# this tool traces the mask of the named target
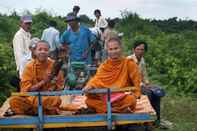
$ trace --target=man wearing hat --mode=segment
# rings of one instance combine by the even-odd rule
[[[62,35],[60,39],[60,43],[62,44],[62,48],[67,49],[69,49],[69,56],[71,61],[82,61],[87,63],[88,64],[92,64],[91,52],[91,48],[96,39],[95,37],[88,28],[83,26],[79,24],[79,18],[72,12],[67,15],[66,20],[68,23],[70,27],[70,29],[66,30]]]
[[[74,6],[73,7],[72,11],[74,15],[78,17],[78,14],[80,10],[80,7],[76,5]],[[71,29],[70,28],[69,24],[67,24],[67,30]],[[80,23],[79,22],[79,24],[80,24]]]
[[[21,65],[20,65],[22,61],[23,58],[30,53],[29,47],[31,39],[30,29],[31,29],[32,20],[32,16],[30,15],[23,15],[25,16],[21,16],[20,21],[20,28],[16,33],[13,40],[13,46],[15,59],[16,63],[17,71],[20,72],[21,68],[20,70]]]

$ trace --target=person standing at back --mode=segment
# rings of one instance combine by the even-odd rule
[[[70,14],[69,12],[66,18],[66,22],[67,21],[70,27],[70,29],[65,31],[62,35],[60,39],[61,44],[63,45],[60,47],[69,51],[70,59],[71,63],[73,61],[80,61],[85,62],[88,64],[92,64],[91,51],[91,49],[96,39],[95,37],[88,28],[79,24],[79,19],[72,11]]]
[[[108,23],[105,19],[105,18],[102,17],[101,12],[99,9],[96,9],[94,12],[95,18],[96,16],[95,27],[99,28],[102,32],[103,33],[105,29],[108,25]]]
[[[102,47],[104,44],[104,40],[103,35],[105,30],[108,26],[108,23],[105,18],[102,17],[101,12],[99,9],[95,9],[97,10],[94,10],[94,14],[96,18],[95,23],[94,29],[95,27],[95,29],[100,31],[97,31],[101,33],[99,33],[100,37],[99,35],[101,42],[100,40]],[[100,50],[102,49],[98,46],[100,45],[97,45],[97,49],[96,47],[95,50],[92,50],[93,53],[91,54],[95,54],[94,56],[97,62],[100,58],[102,61],[103,57],[102,59],[102,54]],[[100,63],[99,61],[98,63]]]
[[[73,7],[73,13],[77,16],[80,10],[80,7],[76,5]]]
[[[74,6],[73,7],[72,13],[77,17],[78,17],[78,14],[80,10],[80,7],[76,5]],[[71,28],[69,24],[67,24],[67,30],[69,30]],[[79,24],[80,24],[80,23],[79,22]]]
[[[57,49],[59,46],[59,32],[56,28],[57,24],[56,21],[52,20],[50,21],[49,22],[49,27],[43,31],[42,35],[41,40],[44,40],[48,42],[50,46],[50,50],[49,54],[50,58],[55,59],[56,59],[57,55]]]
[[[106,46],[107,41],[111,38],[114,37],[118,37],[118,33],[114,28],[115,24],[114,20],[109,20],[108,22],[108,26],[105,30],[103,34],[103,38]]]
[[[108,26],[104,31],[102,37],[102,38],[104,42],[103,57],[102,59],[105,60],[107,57],[107,50],[106,52],[107,48],[106,45],[109,39],[114,37],[118,37],[118,32],[114,29],[115,23],[113,20],[109,20],[108,22]]]
[[[14,36],[13,43],[14,55],[16,63],[17,71],[18,73],[23,71],[20,70],[24,70],[21,68],[25,66],[20,66],[21,63],[23,58],[31,53],[30,49],[29,51],[29,47],[31,40],[31,33],[30,33],[32,22],[32,16],[30,15],[23,15],[25,16],[21,16],[20,21],[20,28],[16,33]],[[19,76],[21,75],[20,73]]]

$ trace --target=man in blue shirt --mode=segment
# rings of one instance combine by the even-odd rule
[[[95,42],[96,38],[91,32],[89,29],[79,24],[79,18],[72,12],[67,15],[66,20],[71,28],[70,29],[65,31],[62,36],[61,35],[60,41],[62,45],[62,47],[68,49],[69,51],[70,60],[73,61],[82,61],[87,63],[88,64],[92,64],[91,51],[92,46],[93,48],[93,43]]]

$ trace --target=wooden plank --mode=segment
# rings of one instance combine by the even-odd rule
[[[82,122],[72,123],[74,122],[66,123],[50,123],[44,124],[44,128],[56,128],[71,127],[90,127],[103,126],[107,126],[107,122],[105,121],[101,121],[99,122]],[[152,125],[154,121],[148,120],[146,121],[119,121],[113,122],[113,125],[126,125],[131,124],[140,125],[147,124]]]
[[[148,123],[152,125],[154,121],[155,120],[144,120],[142,121],[114,121],[115,125],[124,125],[131,124],[142,125],[146,123],[147,125]]]
[[[77,122],[73,123],[75,122],[65,123],[50,123],[44,124],[44,128],[56,128],[71,127],[88,127],[103,126],[107,126],[107,125],[106,121],[101,121],[99,122]]]
[[[62,123],[47,123],[42,126],[45,128],[58,128],[73,127],[88,127],[103,126],[107,126],[107,122],[105,121],[101,121],[99,122],[80,122],[72,123],[74,122]],[[152,125],[154,121],[148,120],[150,121],[146,120],[148,121],[117,121],[113,122],[113,125],[124,125],[133,124],[140,125],[147,124]],[[29,124],[31,125],[10,125],[0,126],[0,128],[36,128],[38,127],[34,124]]]
[[[67,116],[45,116],[44,118],[45,124],[43,125],[45,129],[46,128],[52,128],[71,127],[82,127],[101,126],[106,126],[107,124],[106,118],[106,114],[102,114],[104,115],[87,115]],[[154,121],[155,120],[150,118],[152,117],[146,114],[113,114],[114,119],[115,118],[113,122],[113,125],[117,125],[134,124],[153,123]],[[22,128],[20,127],[27,128],[34,128],[36,127],[36,123],[38,123],[37,118],[37,117],[33,116],[35,117],[26,117],[18,118],[20,117],[10,118],[4,118],[0,119],[0,128]]]
[[[31,124],[27,125],[0,125],[0,128],[36,128],[38,127],[34,124]]]

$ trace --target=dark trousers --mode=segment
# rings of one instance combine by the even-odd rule
[[[56,60],[58,56],[58,49],[53,50],[55,51],[50,51],[49,53],[49,57],[54,60]]]
[[[142,94],[147,95],[152,106],[156,112],[157,118],[157,120],[160,120],[160,105],[161,97],[154,94],[152,90],[150,89],[153,88],[158,88],[162,89],[160,87],[156,86],[146,88],[143,86],[141,87],[142,91]]]
[[[10,85],[11,85],[16,88],[16,91],[19,92],[20,90],[20,84],[19,71],[17,71],[17,74],[11,77],[10,81],[9,79]]]

